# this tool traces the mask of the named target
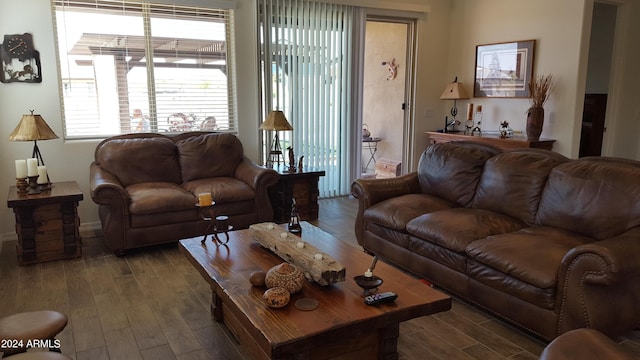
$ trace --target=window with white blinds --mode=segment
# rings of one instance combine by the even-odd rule
[[[149,132],[172,133],[199,130],[236,131],[233,84],[230,75],[233,44],[231,30],[232,10],[159,4],[137,0],[53,0],[60,69],[59,73],[63,108],[65,138],[99,138],[133,132]]]
[[[258,0],[260,40],[260,51],[263,106],[266,114],[275,109],[282,110],[293,127],[293,132],[281,132],[284,148],[292,146],[298,156],[304,156],[304,166],[325,170],[325,176],[320,178],[319,187],[320,197],[326,197],[350,194],[353,138],[350,121],[353,117],[351,105],[354,7],[308,0]],[[265,136],[263,146],[268,150],[270,138]]]

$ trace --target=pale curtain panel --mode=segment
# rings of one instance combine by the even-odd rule
[[[260,0],[258,7],[259,15],[261,70],[264,119],[270,110],[281,109],[294,128],[293,132],[280,132],[284,150],[292,145],[297,158],[304,156],[304,166],[325,170],[326,176],[320,178],[319,188],[321,198],[349,194],[351,179],[350,172],[353,155],[350,151],[353,136],[350,124],[352,118],[351,99],[352,88],[353,8],[349,6],[301,0]],[[264,140],[265,152],[269,145],[270,139],[267,135]]]

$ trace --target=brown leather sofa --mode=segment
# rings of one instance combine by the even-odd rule
[[[505,152],[479,143],[458,142],[431,145],[421,156],[417,172],[390,179],[358,179],[352,185],[352,194],[360,200],[355,229],[358,242],[364,249],[453,293],[546,340],[551,340],[568,330],[586,327],[595,328],[610,336],[616,336],[640,324],[640,162],[610,158],[586,158],[570,160],[559,154],[545,150],[525,149]]]
[[[242,144],[236,136],[222,133],[192,132],[171,136],[156,134],[129,134],[112,137],[104,140],[95,149],[95,160],[90,166],[91,199],[99,205],[99,214],[106,243],[116,254],[121,255],[128,249],[169,242],[204,234],[209,223],[203,220],[200,209],[196,206],[198,193],[210,192],[215,202],[212,215],[227,215],[235,229],[245,228],[254,223],[273,220],[273,213],[268,196],[267,188],[278,181],[279,175],[274,170],[262,168],[244,156]]]
[[[568,331],[558,337],[545,347],[539,359],[542,360],[574,360],[578,359],[583,360],[628,360],[639,359],[603,334],[593,329],[580,328]]]

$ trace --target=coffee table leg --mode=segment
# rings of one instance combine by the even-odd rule
[[[399,356],[397,350],[397,344],[399,336],[399,324],[396,324],[379,330],[379,359],[390,360],[397,360]]]
[[[215,321],[219,322],[223,322],[223,315],[222,302],[219,296],[217,296],[216,291],[212,289],[211,311],[212,316]]]

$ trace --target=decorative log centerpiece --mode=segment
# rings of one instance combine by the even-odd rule
[[[343,281],[345,281],[346,269],[336,260],[316,248],[299,237],[289,233],[281,227],[274,223],[269,222],[265,223],[253,224],[249,228],[253,233],[253,237],[264,247],[269,249],[286,261],[298,267],[304,274],[308,281],[312,281],[324,286]]]

